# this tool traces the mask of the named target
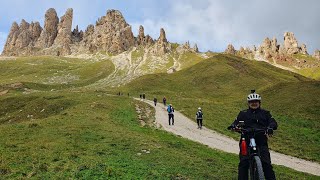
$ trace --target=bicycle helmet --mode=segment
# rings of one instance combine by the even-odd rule
[[[201,107],[199,107],[198,110],[201,110]]]
[[[256,94],[255,90],[251,90],[251,94],[248,95],[247,99],[248,103],[250,101],[258,100],[256,101],[261,101],[261,96],[258,94]]]

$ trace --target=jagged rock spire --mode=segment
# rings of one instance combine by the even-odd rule
[[[235,55],[236,53],[236,51],[233,45],[231,44],[230,43],[227,47],[227,50],[226,48],[225,53]]]

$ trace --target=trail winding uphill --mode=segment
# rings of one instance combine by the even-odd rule
[[[198,129],[196,123],[177,111],[175,111],[175,126],[169,126],[168,121],[168,117],[167,112],[164,105],[159,103],[155,106],[156,114],[156,123],[160,124],[163,129],[167,131],[191,140],[207,145],[212,148],[231,153],[238,154],[239,152],[239,146],[237,141],[207,128],[203,127],[202,131]],[[320,176],[320,164],[313,162],[308,161],[294,157],[271,151],[271,156],[273,164],[285,166],[293,169],[299,171],[309,173],[315,175]],[[154,106],[154,102],[147,100],[143,101],[153,106]]]

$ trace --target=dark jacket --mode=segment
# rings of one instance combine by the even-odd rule
[[[255,128],[262,129],[271,128],[275,130],[276,130],[278,126],[276,121],[272,116],[269,111],[259,108],[255,110],[251,109],[249,109],[241,111],[240,112],[235,120],[232,125],[237,126],[239,122],[240,121],[244,121],[245,127],[243,128]],[[259,134],[255,137],[257,145],[267,145],[267,138],[266,136],[262,134]]]

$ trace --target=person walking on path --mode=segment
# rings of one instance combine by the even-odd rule
[[[198,126],[198,129],[202,129],[203,115],[203,111],[202,113],[201,107],[199,107],[197,113],[196,114],[196,118]]]
[[[166,106],[166,96],[165,98],[164,96],[163,101],[164,106]]]
[[[142,98],[143,96],[143,100],[145,100],[145,93],[143,93]]]
[[[140,99],[142,99],[142,94],[140,94]]]
[[[174,109],[170,103],[169,106],[167,108],[169,120],[169,125],[174,125]],[[170,120],[172,119],[172,124]]]
[[[154,104],[156,107],[157,103],[157,99],[158,98],[154,97]]]

